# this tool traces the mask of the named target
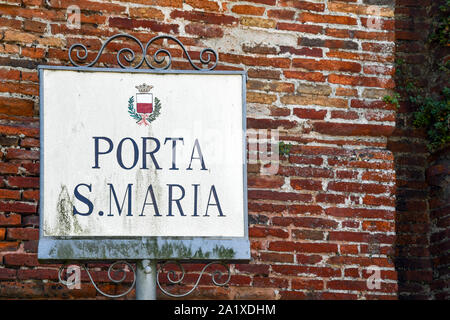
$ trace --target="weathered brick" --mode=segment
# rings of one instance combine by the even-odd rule
[[[7,238],[11,240],[38,240],[39,238],[39,231],[38,229],[28,228],[8,228]]]
[[[200,36],[200,37],[213,38],[222,37],[223,35],[223,30],[219,27],[214,26],[210,26],[194,23],[192,23],[185,26],[185,31],[190,34]]]
[[[316,14],[306,12],[302,12],[299,14],[298,21],[299,21],[303,23],[308,22],[317,23],[332,24],[355,25],[357,24],[357,20],[355,18],[347,16],[330,15],[326,15]]]
[[[294,189],[299,190],[322,190],[322,182],[320,181],[311,180],[301,179],[292,179],[291,177],[291,185]]]
[[[149,20],[140,20],[124,18],[116,17],[111,17],[109,20],[109,26],[124,29],[147,28],[155,32],[176,33],[179,27],[177,24],[167,24],[155,21]]]
[[[244,26],[254,27],[263,28],[274,28],[276,25],[276,20],[272,19],[268,19],[256,17],[249,17],[245,16],[240,18],[240,24]]]
[[[14,214],[5,215],[7,214],[0,214],[0,226],[19,226],[21,223],[21,215],[12,213]]]
[[[314,130],[320,133],[325,134],[345,136],[390,136],[396,127],[384,125],[360,124],[337,123],[323,122],[317,122],[313,124]]]
[[[315,105],[327,107],[345,108],[348,106],[348,102],[346,99],[336,98],[332,98],[320,96],[316,96],[294,95],[286,95],[281,98],[281,102],[286,104],[303,105]]]
[[[252,15],[261,16],[264,14],[265,10],[265,8],[264,7],[260,7],[249,5],[234,5],[231,10],[233,12],[238,14],[247,15]]]
[[[6,159],[13,159],[32,160],[39,160],[39,155],[40,157],[39,151],[35,150],[12,149],[11,149],[7,149],[6,155]]]
[[[296,116],[302,119],[308,119],[323,120],[328,111],[324,110],[319,110],[307,109],[295,108],[293,112]]]
[[[20,191],[16,190],[4,189],[0,189],[0,199],[13,199],[17,200],[20,199],[21,195]]]
[[[280,0],[280,5],[286,7],[291,7],[302,10],[314,11],[318,11],[319,12],[324,11],[325,7],[325,3],[320,3],[308,1],[285,0]]]
[[[268,10],[267,12],[267,16],[270,18],[276,18],[280,20],[293,20],[294,16],[295,16],[296,12],[292,10]]]
[[[14,176],[10,176],[7,181],[9,186],[11,187],[24,188],[38,188],[39,186],[39,178],[37,177],[30,177]]]
[[[287,70],[283,72],[285,76],[285,77],[290,78],[319,82],[325,82],[326,78],[322,73],[318,72],[307,72],[297,71]]]
[[[189,21],[207,23],[211,24],[224,25],[233,25],[237,23],[238,19],[232,16],[220,14],[203,12],[199,11],[187,11],[175,10],[171,12],[170,17],[173,19],[182,18]]]
[[[37,209],[37,205],[35,203],[17,202],[10,202],[0,201],[0,211],[7,212],[28,213],[35,213]]]
[[[315,25],[308,25],[297,23],[280,22],[276,24],[276,28],[279,30],[293,31],[305,33],[315,34],[319,34],[323,33],[323,27]]]
[[[160,21],[164,20],[164,13],[160,10],[156,8],[150,7],[133,7],[129,9],[129,12],[131,17],[142,18],[146,18],[156,20],[160,20]]]
[[[283,177],[275,176],[250,176],[252,175],[248,176],[248,186],[254,188],[280,188],[284,183],[284,179]]]
[[[323,60],[301,59],[293,59],[292,66],[296,68],[301,68],[309,70],[320,70],[341,71],[345,71],[357,73],[361,71],[361,65],[358,63],[350,62],[346,62],[331,60]]]

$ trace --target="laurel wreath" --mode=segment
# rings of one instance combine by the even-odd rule
[[[134,107],[134,96],[131,96],[128,101],[128,112],[132,118],[136,120],[136,124],[137,123],[142,120],[142,115],[136,112],[136,110]],[[155,98],[155,107],[153,111],[146,119],[149,123],[155,120],[160,114],[161,104],[160,100],[156,97]]]

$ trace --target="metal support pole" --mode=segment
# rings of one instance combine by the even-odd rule
[[[156,260],[143,260],[137,262],[136,283],[136,300],[156,300],[156,285],[157,269],[157,265]]]

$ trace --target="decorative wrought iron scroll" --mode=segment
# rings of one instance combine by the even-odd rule
[[[169,261],[162,264],[158,270],[156,276],[156,282],[162,293],[168,296],[176,298],[186,297],[194,291],[198,286],[206,270],[212,265],[222,265],[226,270],[226,276],[225,281],[219,281],[224,275],[223,271],[217,270],[213,271],[211,275],[211,279],[214,285],[222,287],[227,285],[231,278],[231,273],[229,267],[223,262],[214,261],[205,265],[198,276],[197,280],[193,287],[187,292],[180,294],[175,294],[164,289],[159,280],[159,277],[162,273],[167,265],[175,263],[181,272],[181,275],[177,275],[175,270],[169,270],[166,277],[170,285],[181,284],[186,274],[184,267],[177,261]],[[114,295],[106,293],[100,289],[94,280],[86,265],[81,265],[86,272],[92,284],[97,291],[104,296],[111,298],[119,298],[125,296],[130,293],[135,286],[136,282],[136,272],[131,264],[125,261],[117,261],[110,265],[107,273],[109,280],[116,284],[119,284],[125,281],[127,273],[124,269],[118,270],[124,274],[120,279],[114,279],[112,275],[112,271],[117,271],[114,267],[121,264],[127,266],[131,272],[133,277],[133,281],[127,290],[122,293]],[[68,267],[68,264],[63,264],[58,271],[58,278],[61,284],[65,285],[69,288],[75,284],[75,283],[64,280],[63,279],[64,270]],[[76,281],[81,281],[81,279],[76,279]]]
[[[116,295],[112,295],[104,292],[98,287],[93,278],[86,265],[82,265],[95,289],[101,294],[107,297],[112,298],[117,298],[122,297],[128,294],[134,288],[136,281],[136,274],[134,269],[132,265],[125,261],[117,261],[110,265],[107,273],[109,280],[116,284],[119,284],[125,281],[127,273],[124,269],[120,270],[124,275],[119,279],[114,279],[111,273],[113,271],[118,271],[114,269],[115,266],[120,264],[128,266],[133,276],[133,280],[131,286],[124,292]],[[62,275],[68,264],[63,264],[58,271],[58,278],[61,283],[69,287],[73,285],[73,283],[67,281],[62,279]],[[81,281],[81,279],[76,279],[77,281]]]
[[[172,36],[164,35],[155,36],[147,42],[145,46],[143,44],[140,40],[133,36],[128,34],[117,34],[112,36],[104,42],[97,55],[93,61],[85,65],[79,64],[72,59],[74,49],[77,57],[76,58],[80,61],[85,61],[88,56],[88,50],[86,46],[80,43],[74,44],[69,48],[68,56],[71,63],[77,67],[92,67],[97,63],[105,48],[110,42],[118,38],[124,38],[132,40],[139,46],[143,57],[133,66],[132,64],[136,58],[137,54],[134,50],[128,47],[124,47],[117,52],[116,57],[117,62],[120,67],[126,69],[138,69],[145,64],[151,69],[156,70],[164,70],[170,68],[172,61],[172,56],[167,49],[160,48],[153,54],[151,62],[147,57],[147,52],[151,44],[160,39],[170,40],[178,44],[183,51],[192,67],[197,70],[202,71],[214,70],[218,62],[218,55],[216,51],[211,48],[206,48],[201,50],[199,58],[202,66],[208,66],[211,62],[212,55],[214,58],[214,62],[212,66],[208,68],[203,68],[194,63],[185,47],[180,40]],[[128,66],[124,65],[121,61],[121,56],[130,65]],[[167,64],[163,65],[166,60],[166,56],[168,59]],[[82,50],[83,54],[79,54]]]
[[[231,278],[231,273],[229,267],[225,263],[216,261],[206,264],[201,271],[195,284],[190,290],[185,293],[181,294],[175,294],[168,291],[164,289],[161,285],[159,281],[159,276],[163,271],[164,267],[169,264],[176,264],[182,273],[176,279],[176,272],[173,270],[168,271],[166,277],[170,284],[180,284],[184,278],[186,273],[183,267],[179,262],[175,261],[168,261],[161,265],[158,271],[156,279],[158,286],[163,293],[168,296],[178,298],[184,297],[192,293],[198,286],[207,268],[215,264],[222,265],[227,271],[227,276],[224,282],[220,282],[219,279],[222,278],[223,274],[220,270],[215,270],[212,274],[211,278],[214,285],[219,286],[224,286],[228,284]]]

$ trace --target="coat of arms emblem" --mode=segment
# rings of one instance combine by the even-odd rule
[[[153,96],[153,93],[149,92],[152,90],[153,86],[144,83],[135,87],[139,91],[136,95],[136,109],[134,106],[134,96],[130,97],[128,101],[128,112],[138,125],[143,125],[147,126],[159,116],[161,107],[161,103],[159,99]]]

